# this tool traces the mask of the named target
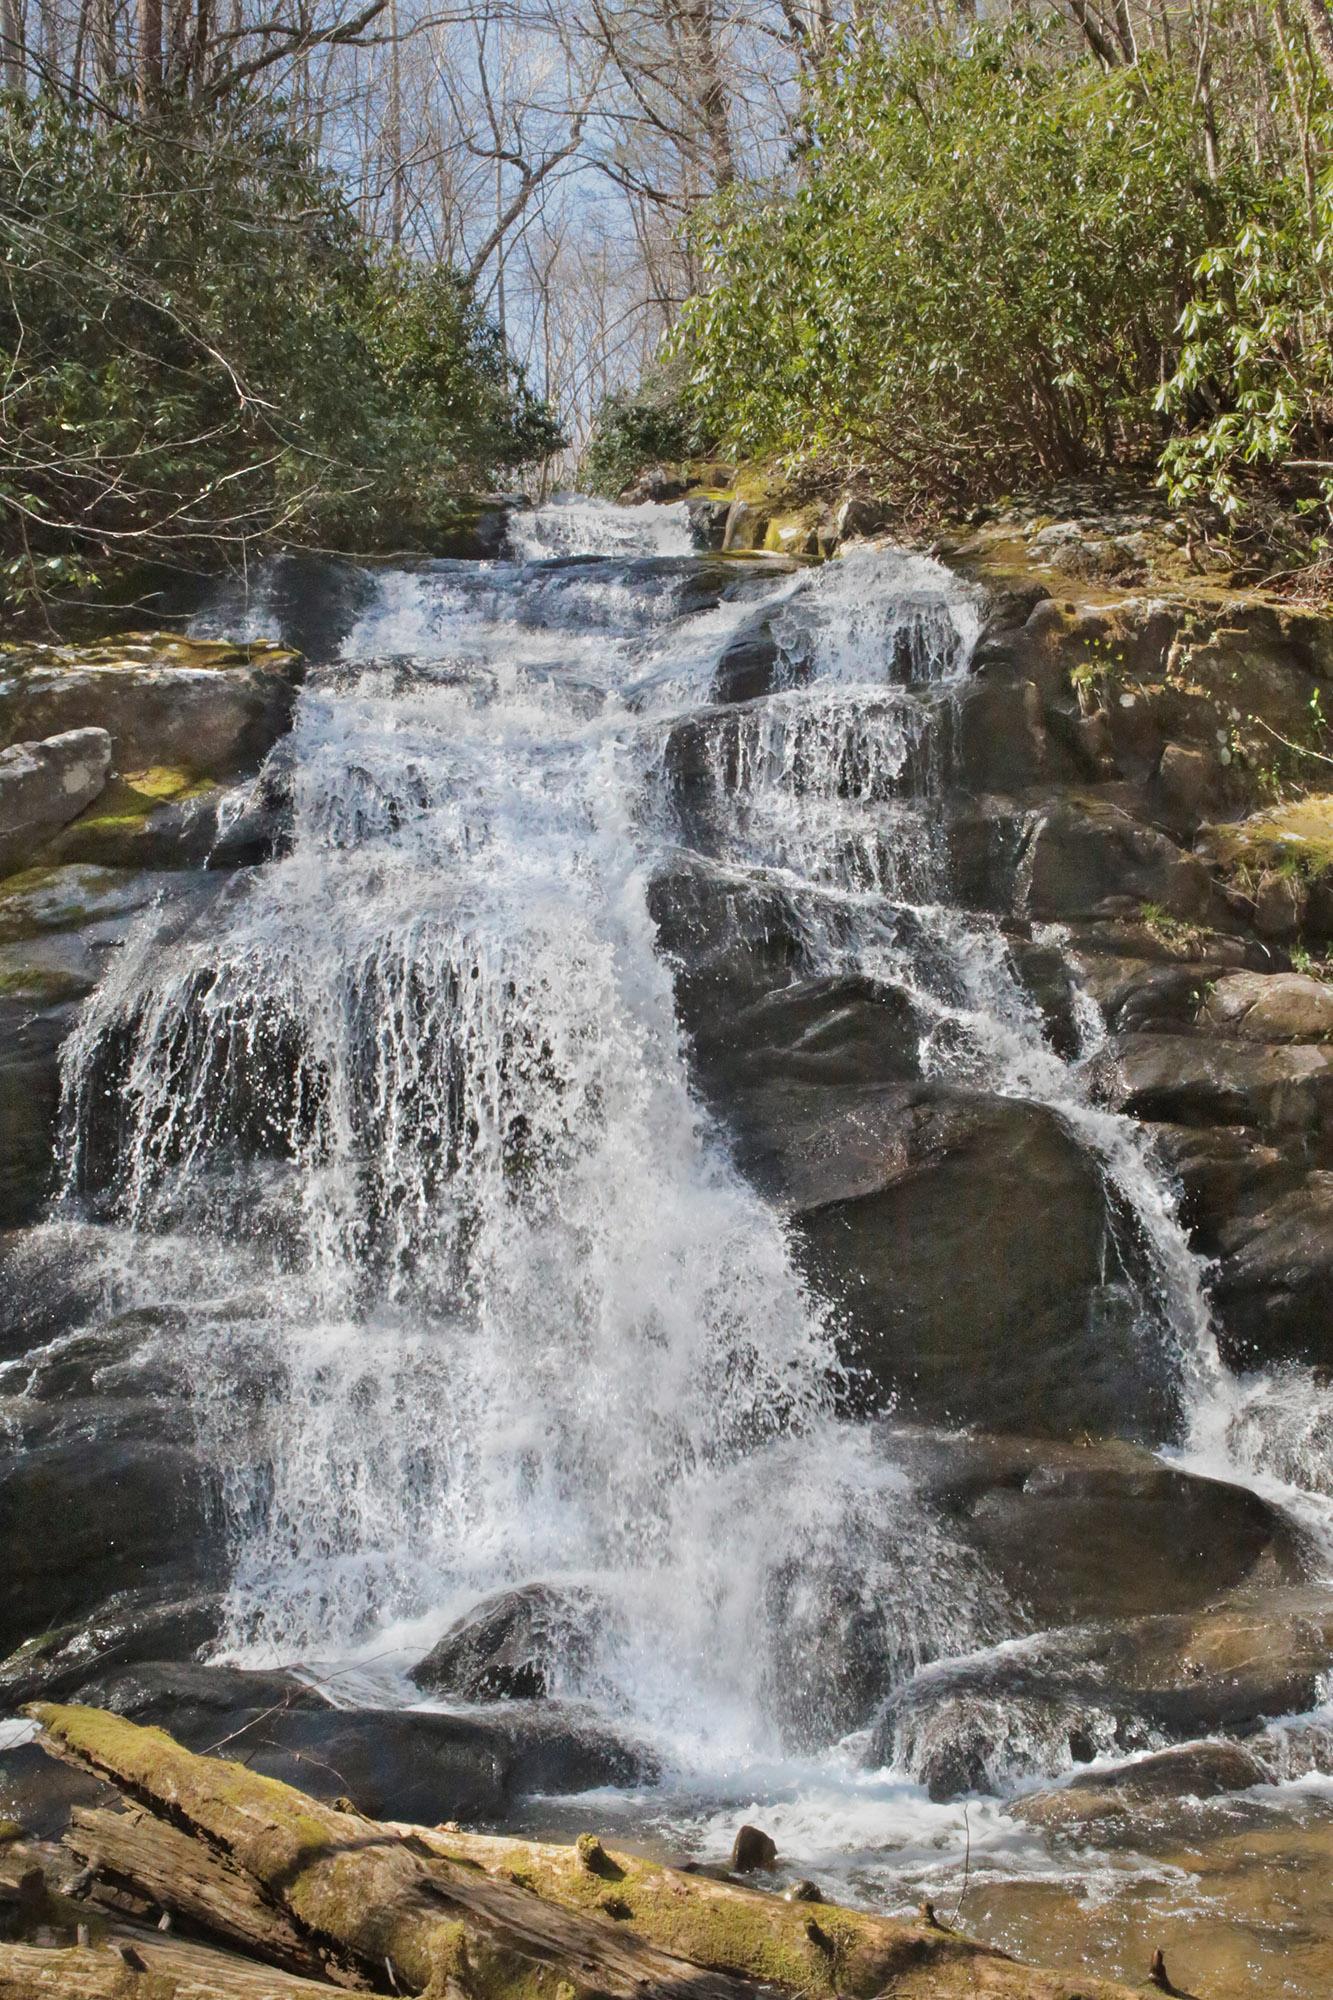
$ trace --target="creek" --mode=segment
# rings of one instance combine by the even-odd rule
[[[259,782],[281,792],[286,830],[274,859],[224,878],[202,908],[149,911],[94,992],[65,1051],[63,1193],[38,1235],[74,1248],[120,1316],[158,1315],[167,1365],[188,1387],[198,1456],[221,1507],[227,1591],[216,1657],[256,1668],[296,1662],[349,1703],[459,1705],[406,1677],[445,1630],[504,1593],[543,1586],[542,1686],[648,1752],[658,1780],[523,1805],[506,1823],[568,1834],[591,1822],[671,1853],[723,1859],[739,1818],[757,1818],[800,1872],[895,1908],[968,1889],[967,1920],[1038,1957],[1086,1949],[1098,1969],[1137,1968],[1148,1918],[1195,1923],[1206,1896],[1177,1820],[1152,1843],[1058,1837],[1012,1808],[1040,1786],[1202,1733],[1120,1703],[1105,1636],[1128,1588],[1096,1577],[1101,1519],[1092,1519],[1069,1612],[1056,1617],[997,1545],[956,1502],[960,1456],[1022,1433],[1040,1480],[1063,1492],[1079,1447],[1135,1452],[1133,1479],[1236,1488],[1298,1552],[1275,1584],[1320,1587],[1333,1557],[1326,1393],[1297,1367],[1235,1375],[1218,1359],[1204,1279],[1143,1129],[1107,1106],[1101,1017],[1059,968],[1060,933],[975,908],[960,877],[953,746],[983,609],[977,592],[925,557],[861,546],[818,568],[694,554],[684,511],[568,500],[513,517],[511,560],[367,571],[308,676],[293,726]],[[974,1302],[1011,1281],[970,1214],[879,1223],[863,1203],[935,1137],[962,1128],[996,1175],[1046,1174],[1050,1201],[1024,1243],[1012,1334],[984,1355],[967,1335]],[[1301,1829],[1325,1810],[1319,1704],[1279,1784],[1228,1809]],[[914,1270],[888,1333],[856,1297],[864,1257]],[[199,629],[283,636],[262,581],[245,603],[220,599]],[[1253,1916],[1245,1963],[1276,1977],[1284,1919]],[[1011,1696],[994,1669],[1028,1660]]]

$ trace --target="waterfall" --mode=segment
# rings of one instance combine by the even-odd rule
[[[921,1501],[870,1428],[846,1418],[835,1325],[800,1273],[780,1215],[739,1172],[696,1094],[648,902],[652,875],[679,837],[665,753],[680,722],[710,716],[713,851],[785,897],[808,975],[861,972],[908,993],[921,1023],[924,1073],[1052,1107],[1100,1165],[1124,1252],[1107,1303],[1171,1359],[1190,1440],[1223,1393],[1199,1270],[1141,1134],[1097,1102],[1092,1026],[1071,1057],[1054,1053],[998,923],[954,906],[941,814],[955,708],[979,625],[975,594],[926,559],[863,549],[817,571],[692,559],[683,509],[620,509],[571,498],[515,517],[513,561],[377,572],[337,660],[311,673],[283,759],[292,773],[291,840],[282,857],[237,876],[192,926],[146,920],[92,999],[65,1054],[66,1215],[96,1217],[118,1297],[182,1309],[181,1362],[227,1509],[233,1559],[223,1650],[244,1660],[412,1656],[485,1593],[538,1578],[588,1592],[603,1608],[592,1649],[563,1663],[566,1686],[665,1738],[684,1765],[829,1748],[851,1724],[821,1648],[847,1615],[894,1674],[1009,1637],[1014,1621],[998,1585]],[[718,664],[761,612],[775,634],[777,693],[726,716],[711,705]]]

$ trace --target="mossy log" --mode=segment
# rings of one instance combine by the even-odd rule
[[[0,2000],[322,2000],[327,2000],[332,1990],[328,1984],[293,1975],[192,1941],[123,1932],[114,1943],[57,1950],[29,1944],[0,1944]],[[117,1947],[127,1948],[137,1964],[128,1964]]]
[[[273,1957],[272,1916],[319,1954],[327,1978],[381,1992],[426,1995],[432,2000],[641,2000],[646,1991],[681,2000],[753,2000],[760,1984],[812,1999],[892,2000],[1127,2000],[1129,1989],[1110,1982],[1033,1970],[944,1928],[895,1922],[825,1903],[811,1906],[609,1851],[591,1835],[570,1848],[374,1822],[317,1802],[239,1765],[186,1752],[165,1734],[90,1708],[36,1705],[47,1748],[99,1773],[146,1812],[109,1833],[104,1814],[84,1814],[72,1837],[77,1851],[114,1846],[113,1878],[172,1908],[167,1847],[151,1828],[155,1817],[213,1857],[191,1869],[190,1912],[201,1923],[221,1890],[210,1868],[242,1871],[255,1893],[227,1894],[228,1937]],[[142,1867],[135,1858],[136,1828],[145,1842]]]

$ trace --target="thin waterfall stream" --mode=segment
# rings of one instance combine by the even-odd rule
[[[695,555],[683,509],[561,501],[513,517],[511,559],[367,572],[341,643],[310,671],[291,731],[254,787],[280,791],[287,826],[275,858],[222,879],[200,909],[149,911],[88,1002],[64,1056],[63,1191],[44,1233],[77,1242],[119,1313],[159,1313],[223,1511],[229,1572],[218,1658],[341,1676],[346,1698],[450,1705],[405,1677],[446,1628],[502,1593],[539,1585],[562,1605],[542,1668],[551,1694],[650,1747],[662,1777],[598,1803],[645,1837],[721,1852],[739,1804],[856,1894],[953,1880],[965,1831],[957,1803],[930,1795],[928,1766],[964,1738],[985,1779],[965,1830],[973,1868],[1045,1882],[1065,1866],[1009,1806],[1024,1788],[1126,1747],[1122,1724],[1082,1697],[1083,1750],[1067,1710],[1016,1706],[998,1734],[982,1696],[919,1709],[898,1699],[945,1666],[1031,1654],[1045,1631],[920,1474],[923,1434],[955,1441],[970,1429],[867,1389],[864,1355],[819,1261],[795,1242],[791,1199],[759,1167],[760,1085],[729,1122],[727,1069],[680,1000],[679,908],[707,903],[751,953],[774,953],[785,969],[756,1008],[831,994],[898,1036],[848,1118],[914,1106],[1019,1100],[1100,1188],[1105,1221],[1084,1336],[1142,1386],[1131,1433],[1173,1466],[1248,1487],[1290,1518],[1312,1577],[1333,1566],[1333,1430],[1327,1391],[1296,1364],[1240,1378],[1223,1365],[1170,1180],[1137,1124],[1107,1106],[1101,1016],[1073,989],[1058,1028],[1030,973],[1060,952],[1054,929],[1024,935],[960,899],[947,808],[955,711],[982,620],[979,593],[928,558],[864,544],[819,567]],[[719,668],[762,624],[774,647],[765,687],[721,690]],[[819,1021],[793,1037],[790,1102],[831,1070]],[[277,630],[261,586],[242,607],[220,600],[205,629]],[[536,1802],[526,1823],[558,1828],[586,1809]],[[1104,1879],[1158,1865],[1103,1855]]]

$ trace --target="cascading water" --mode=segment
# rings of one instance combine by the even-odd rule
[[[1012,1638],[1018,1627],[1001,1590],[925,1505],[872,1430],[845,1418],[835,1328],[799,1274],[780,1217],[739,1174],[696,1098],[647,899],[649,880],[679,834],[666,756],[673,729],[708,712],[718,663],[762,610],[778,639],[777,691],[710,728],[713,852],[785,898],[807,976],[860,972],[907,995],[921,1026],[922,1072],[1053,1108],[1101,1167],[1123,1252],[1107,1305],[1172,1362],[1190,1444],[1240,1446],[1246,1425],[1216,1415],[1226,1395],[1196,1264],[1138,1129],[1097,1104],[1087,1010],[1073,1055],[1055,1053],[998,923],[954,906],[941,806],[954,709],[979,623],[974,596],[932,562],[857,549],[818,572],[743,565],[722,575],[690,558],[684,512],[567,500],[516,517],[517,561],[380,573],[336,663],[313,674],[282,755],[292,786],[289,852],[233,881],[194,925],[144,926],[94,996],[66,1055],[67,1215],[93,1212],[117,1298],[179,1308],[203,1447],[222,1485],[234,1559],[224,1650],[247,1660],[414,1658],[449,1619],[497,1588],[538,1578],[588,1592],[603,1608],[592,1648],[554,1662],[556,1682],[654,1733],[675,1765],[703,1775],[817,1753],[825,1776],[845,1767],[844,1660],[820,1667],[820,1648],[850,1618],[887,1688],[924,1663]],[[1250,1469],[1273,1459],[1257,1392],[1245,1404]]]

